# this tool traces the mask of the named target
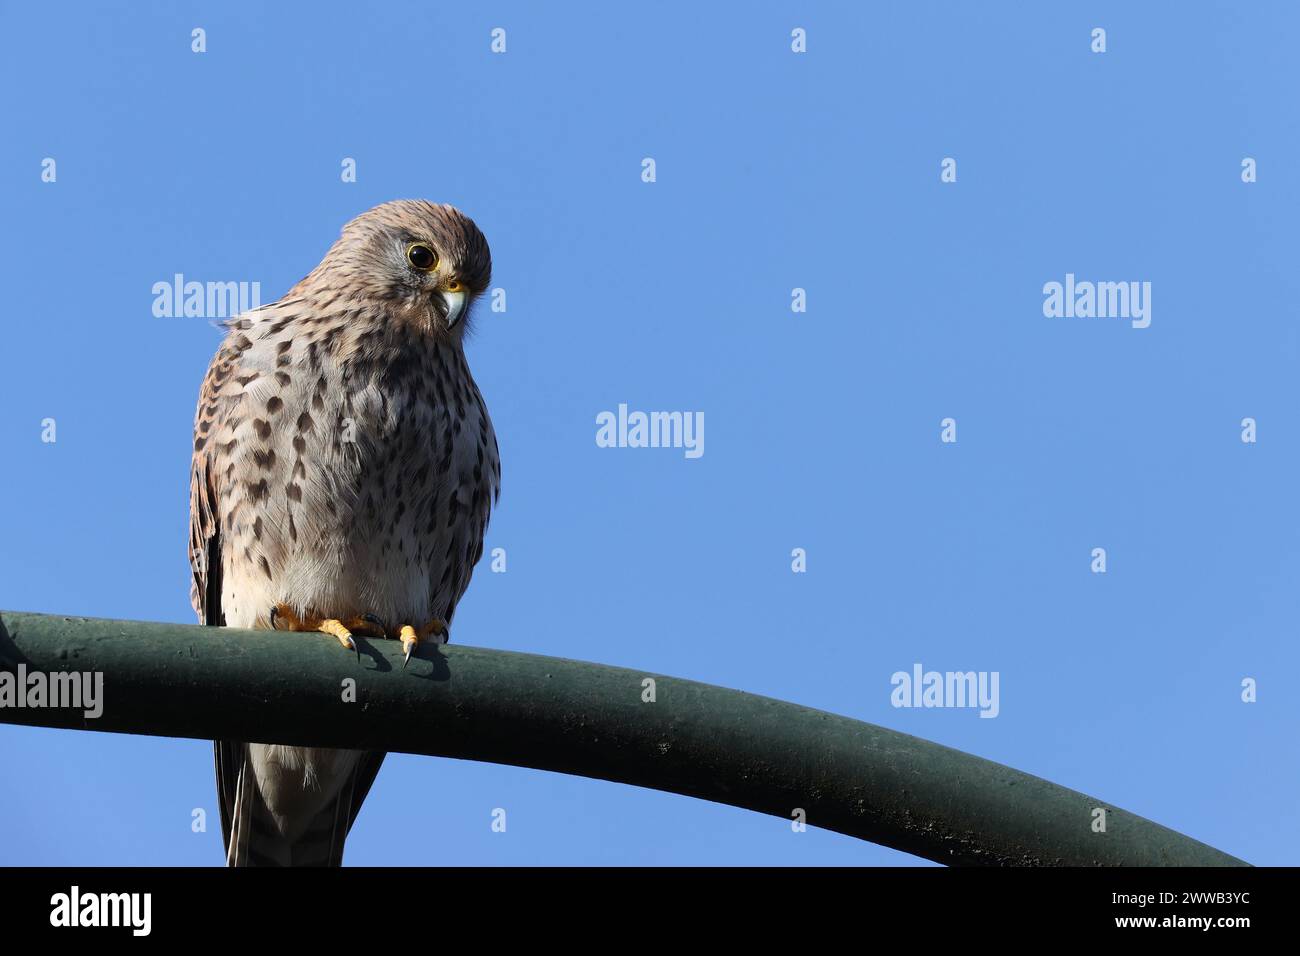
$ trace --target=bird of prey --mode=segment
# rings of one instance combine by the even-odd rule
[[[481,552],[490,509],[499,491],[499,456],[494,430],[462,349],[470,305],[490,284],[491,259],[487,240],[471,220],[451,206],[407,200],[381,204],[349,222],[319,265],[278,301],[234,318],[202,384],[196,415],[191,490],[192,602],[202,624],[326,633],[361,657],[354,635],[400,639],[407,655],[425,639],[441,642]],[[385,756],[380,753],[217,740],[214,755],[228,865],[340,865],[345,838]]]

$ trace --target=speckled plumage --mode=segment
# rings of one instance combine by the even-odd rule
[[[461,348],[466,323],[451,312],[449,287],[465,289],[465,309],[490,281],[490,252],[475,224],[452,208],[416,200],[379,205],[348,224],[321,264],[279,301],[235,319],[203,382],[196,418],[191,496],[192,601],[202,621],[220,626],[269,627],[270,608],[281,603],[303,617],[344,619],[372,613],[390,627],[451,619],[481,552],[491,505],[499,488],[499,462],[494,430]],[[297,864],[341,861],[342,841],[384,755],[217,742],[217,774],[230,862]],[[426,243],[438,252],[438,267],[427,274],[411,267],[406,255],[411,242]]]

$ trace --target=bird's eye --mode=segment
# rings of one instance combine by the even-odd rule
[[[426,245],[421,243],[413,243],[407,249],[407,258],[411,265],[418,270],[427,272],[436,267],[438,260],[436,253]]]

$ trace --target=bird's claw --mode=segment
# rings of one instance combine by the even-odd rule
[[[342,647],[355,653],[359,663],[361,659],[360,645],[353,634],[369,634],[373,636],[385,636],[386,630],[382,622],[373,614],[363,614],[345,621],[334,618],[310,618],[305,620],[297,615],[292,608],[285,604],[272,606],[268,615],[270,628],[278,630],[282,621],[287,625],[285,630],[301,632],[322,632],[335,637]]]
[[[271,629],[304,632],[316,631],[328,634],[336,638],[342,647],[355,653],[359,663],[362,657],[359,643],[354,635],[365,634],[374,637],[386,637],[390,633],[382,621],[375,615],[366,613],[344,620],[333,618],[301,618],[287,603],[271,607],[268,618]],[[403,669],[407,668],[417,646],[432,636],[442,637],[440,643],[445,643],[449,637],[447,625],[442,619],[433,619],[418,630],[409,624],[401,626],[398,636],[404,651]]]
[[[443,639],[441,643],[445,643],[449,635],[446,624],[440,619],[434,619],[427,624],[418,632],[410,625],[403,625],[398,635],[404,649],[404,658],[403,669],[406,669],[415,647],[432,635],[440,635]]]
[[[419,638],[414,629],[411,625],[403,625],[400,632],[399,638],[402,644],[404,651],[404,658],[403,669],[406,669],[414,649],[419,642]]]

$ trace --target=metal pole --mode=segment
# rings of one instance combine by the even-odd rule
[[[0,721],[62,728],[408,752],[530,767],[675,792],[791,819],[801,809],[809,826],[829,829],[952,865],[1244,866],[1243,861],[1133,814],[1019,771],[915,737],[796,704],[676,678],[590,663],[458,645],[421,649],[404,672],[398,642],[362,639],[361,663],[329,636],[0,612],[0,671],[103,673],[103,715],[90,720],[79,710],[0,706]],[[1105,808],[1105,832],[1094,831],[1096,808]]]

